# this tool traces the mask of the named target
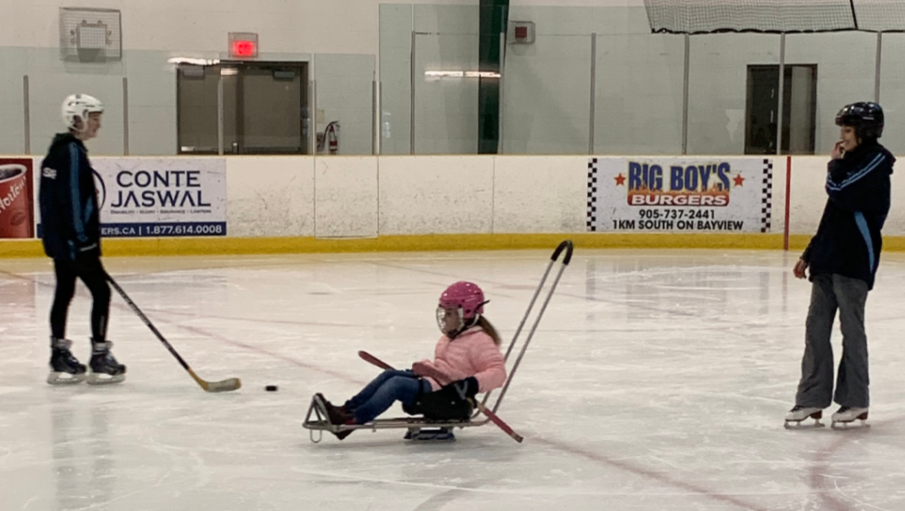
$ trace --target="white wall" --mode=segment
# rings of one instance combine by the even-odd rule
[[[539,156],[288,157],[227,157],[227,207],[228,229],[230,237],[308,237],[331,238],[354,237],[370,238],[382,235],[553,233],[586,233],[588,156],[543,157]],[[793,235],[815,233],[827,198],[824,189],[827,158],[805,156],[791,158],[790,231]],[[773,158],[772,233],[784,232],[786,158]],[[892,176],[892,208],[883,232],[887,236],[905,236],[905,191],[905,181]]]
[[[365,157],[360,158],[336,157],[334,158],[317,158],[314,177],[315,201],[314,207],[315,217],[315,233],[318,238],[374,237],[378,235],[379,192],[378,165],[377,158]]]
[[[582,232],[586,229],[587,211],[587,157],[506,156],[494,158],[494,217],[493,226],[494,232],[509,233],[531,232],[538,233]],[[586,169],[581,173],[573,169]]]
[[[313,158],[300,157],[228,158],[229,229],[232,236],[315,236],[315,215],[318,237],[372,237],[380,235],[413,235],[471,233],[586,233],[587,207],[587,156],[419,156],[413,157]],[[824,189],[827,157],[792,157],[790,201],[790,234],[812,234],[816,231],[827,198]],[[783,233],[786,192],[786,158],[773,158],[772,233]],[[892,209],[884,229],[885,236],[905,236],[905,210],[896,206],[905,203],[905,181],[892,176]]]
[[[227,228],[230,236],[236,237],[297,236],[309,237],[315,235],[315,158],[311,157],[229,157],[227,161]]]
[[[493,220],[494,158],[488,157],[449,156],[444,158],[432,157],[380,157],[379,168],[380,193],[379,226],[380,234],[405,234],[411,232],[430,234],[493,233]]]

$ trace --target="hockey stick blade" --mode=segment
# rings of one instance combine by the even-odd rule
[[[491,421],[518,443],[522,443],[523,437],[517,433],[493,412],[485,407],[484,405],[476,400],[473,401],[480,411],[486,415]]]
[[[229,378],[221,381],[209,382],[202,379],[195,374],[189,367],[188,371],[195,381],[207,392],[226,392],[238,390],[241,386],[241,380],[238,378]]]
[[[230,378],[225,380],[214,382],[208,382],[200,378],[191,368],[148,318],[144,314],[112,277],[108,274],[105,275],[108,281],[120,295],[132,310],[155,335],[158,339],[177,360],[180,364],[190,375],[202,389],[208,392],[224,392],[233,391],[241,388],[241,381],[237,378]]]
[[[358,352],[359,357],[368,362],[376,366],[386,370],[393,370],[392,366],[384,362],[365,351],[362,350]]]
[[[493,412],[485,407],[482,403],[472,400],[472,401],[485,416],[518,443],[522,443],[523,437],[517,433]],[[362,350],[357,353],[363,360],[383,369],[392,371],[393,367],[367,352]]]

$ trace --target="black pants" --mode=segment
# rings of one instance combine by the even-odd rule
[[[80,259],[76,262],[54,259],[54,264],[56,279],[56,287],[54,299],[50,315],[51,331],[54,338],[61,339],[65,338],[67,318],[69,305],[74,295],[77,278],[81,279],[91,292],[93,299],[91,318],[92,342],[105,342],[111,296],[110,289],[106,278],[106,274],[99,257],[89,257]]]

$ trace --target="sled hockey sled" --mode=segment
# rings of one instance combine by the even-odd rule
[[[560,243],[554,251],[523,317],[504,355],[504,360],[508,362],[513,351],[551,271],[563,254],[562,261],[525,340],[502,388],[492,407],[487,405],[493,392],[486,393],[481,400],[469,400],[466,409],[458,409],[449,414],[440,414],[440,418],[424,411],[407,409],[417,415],[396,418],[378,419],[366,424],[336,425],[330,423],[325,405],[316,394],[311,400],[303,426],[309,433],[312,442],[317,443],[322,440],[323,432],[339,433],[352,430],[407,429],[405,439],[412,441],[450,441],[455,439],[453,432],[455,428],[461,429],[479,427],[491,421],[519,443],[523,439],[496,415],[519,366],[565,269],[570,263],[574,247],[570,239]],[[358,352],[363,359],[384,369],[392,369],[389,365],[365,352]],[[450,420],[449,416],[461,417]]]

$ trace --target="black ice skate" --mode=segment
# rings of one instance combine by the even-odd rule
[[[125,378],[126,366],[118,363],[110,351],[112,347],[112,342],[108,341],[107,342],[93,343],[93,353],[89,364],[91,371],[88,377],[88,383],[94,385],[116,383],[122,382]]]
[[[856,421],[860,422],[854,426],[865,428],[871,426],[867,423],[868,413],[868,408],[857,408],[842,406],[837,412],[833,414],[831,427],[835,429],[846,429]]]
[[[64,339],[58,339],[51,337],[51,357],[49,363],[51,370],[46,380],[48,384],[57,385],[75,384],[84,381],[86,377],[86,366],[82,364],[70,353],[71,341]]]
[[[786,414],[784,427],[787,429],[793,429],[801,427],[812,427],[816,428],[826,426],[819,421],[822,417],[822,409],[814,407],[805,407],[796,405]],[[814,423],[802,425],[802,422],[810,418],[814,418]]]

